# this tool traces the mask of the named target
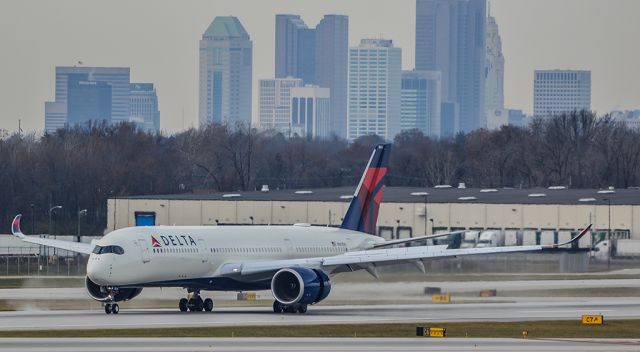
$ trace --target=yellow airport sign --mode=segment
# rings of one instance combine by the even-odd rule
[[[603,325],[604,319],[603,320],[603,315],[582,315],[581,319],[581,323],[584,325]]]
[[[432,295],[432,302],[437,303],[450,303],[450,295],[448,294],[435,294],[437,295]]]
[[[445,337],[446,335],[446,328],[432,327],[418,327],[417,326],[416,331],[417,336],[428,337]]]

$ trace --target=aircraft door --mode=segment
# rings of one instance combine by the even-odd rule
[[[284,251],[286,256],[289,257],[294,255],[293,245],[290,239],[286,238],[285,240],[284,238]]]
[[[150,262],[150,258],[149,247],[146,240],[143,238],[138,238],[137,242],[136,240],[136,245],[137,245],[139,249],[141,254],[141,258],[143,263],[147,263]]]
[[[201,254],[201,257],[202,263],[206,263],[208,260],[206,243],[205,242],[202,238],[198,238],[198,249]]]

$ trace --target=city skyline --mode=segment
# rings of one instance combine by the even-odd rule
[[[254,43],[253,105],[252,120],[257,122],[257,80],[274,76],[275,13],[299,14],[310,27],[316,26],[324,14],[343,14],[349,16],[349,45],[354,46],[363,37],[377,37],[382,33],[404,51],[402,69],[413,69],[415,31],[415,0],[406,0],[396,3],[379,2],[362,12],[363,1],[331,1],[320,3],[301,1],[268,2],[230,1],[175,3],[153,3],[156,15],[142,19],[137,16],[151,3],[143,1],[132,4],[128,13],[119,12],[119,2],[42,2],[35,6],[31,3],[3,2],[0,6],[0,43],[9,55],[3,56],[0,87],[0,129],[17,130],[19,118],[25,131],[44,130],[44,101],[53,101],[54,66],[68,66],[82,60],[89,66],[132,67],[132,81],[155,82],[163,115],[162,130],[172,132],[197,125],[198,107],[198,40],[216,15],[234,15],[240,19]],[[582,69],[592,71],[592,109],[601,112],[638,108],[637,98],[640,94],[640,74],[631,71],[633,60],[640,55],[632,40],[640,25],[631,20],[640,8],[640,3],[631,1],[566,1],[560,4],[550,1],[508,1],[492,0],[491,13],[499,24],[505,59],[505,108],[523,109],[530,115],[533,111],[533,88],[531,78],[535,69]],[[118,13],[118,23],[137,24],[122,28],[109,25],[114,13]],[[571,26],[564,25],[566,18],[574,18],[577,13],[582,18]],[[80,16],[101,11],[105,16]],[[546,26],[537,25],[543,19]],[[251,3],[251,12],[245,9]]]

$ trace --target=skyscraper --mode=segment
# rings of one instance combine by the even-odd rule
[[[291,122],[292,134],[296,134],[299,136],[305,136],[309,138],[321,138],[330,137],[329,129],[330,117],[330,92],[328,88],[323,88],[311,85],[293,88],[291,90]]]
[[[302,79],[290,77],[285,78],[265,79],[259,80],[259,121],[261,129],[273,129],[287,136],[291,134],[291,89],[295,87],[301,87],[303,83]]]
[[[534,74],[534,117],[543,117],[576,110],[591,109],[591,71],[569,70],[536,70]]]
[[[485,95],[485,63],[486,57],[485,36],[486,0],[416,0],[416,37],[415,60],[416,70],[440,71],[442,76],[442,101],[457,103],[459,107],[460,129],[466,132],[486,126]]]
[[[299,15],[279,14],[276,17],[276,37],[275,60],[275,78],[293,77],[300,78],[307,84],[312,84],[315,80],[315,29],[309,29]]]
[[[116,123],[129,121],[130,113],[129,95],[130,91],[130,69],[126,67],[66,67],[60,66],[55,69],[56,75],[55,102],[45,102],[45,131],[51,133],[70,124],[80,123],[95,119],[106,120],[112,123]],[[110,91],[110,110],[108,115],[104,106],[91,105],[83,99],[90,99],[97,104],[101,104],[105,102],[107,90]],[[69,117],[70,110],[72,117],[70,122]]]
[[[158,107],[158,98],[153,83],[132,83],[130,91],[130,108],[131,120],[137,122],[145,131],[152,132],[160,132],[160,113]]]
[[[349,53],[348,40],[348,17],[341,15],[326,15],[315,28],[315,84],[330,89],[331,119],[331,132],[340,137],[345,138],[347,134],[347,83],[348,69],[347,62]]]
[[[203,35],[200,45],[199,102],[199,121],[201,126],[210,123],[228,123],[232,125],[239,123],[251,124],[252,85],[252,44],[249,35],[236,17],[228,16],[219,16],[214,19]]]
[[[485,107],[489,112],[493,110],[499,110],[504,108],[504,58],[502,52],[501,40],[497,24],[494,17],[489,14],[487,18],[486,37],[486,69],[485,92]]]
[[[401,130],[419,129],[424,135],[438,138],[440,134],[441,111],[440,72],[436,71],[402,71],[401,96]]]
[[[360,45],[349,49],[349,92],[348,139],[353,140],[362,136],[375,134],[386,140],[392,140],[401,128],[400,122],[401,86],[401,49],[393,46],[392,40],[378,39],[362,39]]]
[[[89,121],[106,122],[111,124],[112,110],[112,88],[109,83],[101,81],[89,81],[71,76],[68,82],[67,109],[67,122],[70,126],[77,125],[81,125]]]

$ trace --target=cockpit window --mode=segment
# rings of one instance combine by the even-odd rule
[[[104,254],[111,253],[115,254],[120,255],[124,254],[124,251],[122,247],[115,245],[106,246],[102,246],[96,245],[92,253],[97,254]]]

